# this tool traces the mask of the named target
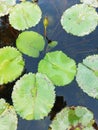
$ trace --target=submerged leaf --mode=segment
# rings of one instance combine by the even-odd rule
[[[96,27],[98,23],[98,15],[95,9],[94,8],[84,4],[77,4],[68,9],[64,12],[61,19],[61,23],[63,27],[63,29],[67,31],[67,32],[77,36],[83,36],[88,34],[95,30]]]
[[[34,57],[38,57],[41,50],[42,51],[43,50],[45,45],[45,41],[43,37],[41,36],[43,35],[41,35],[36,32],[30,31],[24,31],[26,32],[22,32],[18,37],[16,41],[16,45],[19,50],[23,53],[29,56]]]
[[[91,55],[93,56],[89,56],[83,60],[83,63],[79,63],[78,66],[77,72],[76,79],[78,83],[80,88],[90,96],[94,98],[97,98],[98,100],[98,55]]]
[[[16,4],[16,0],[0,0],[0,17],[8,14],[12,7],[12,6]]]
[[[84,107],[79,106],[77,107],[73,107],[69,108],[69,107],[64,108],[61,112],[57,114],[55,118],[53,120],[51,125],[50,126],[49,130],[95,130],[92,125],[93,125],[94,122],[93,117],[94,119],[93,114],[93,113],[86,108]]]
[[[76,73],[76,65],[74,60],[66,56],[68,55],[65,54],[61,51],[54,51],[56,52],[51,52],[46,54],[46,55],[39,63],[38,68],[38,72],[40,72],[46,74],[51,80],[55,85],[59,86],[63,86],[70,83],[73,80]]]
[[[7,103],[6,103],[4,99],[0,99],[0,129],[3,130],[16,130],[17,128],[17,123],[18,121],[17,116],[13,107],[14,106],[11,106]]]
[[[3,47],[5,48],[1,48],[0,51],[0,84],[8,84],[6,83],[11,82],[20,76],[22,72],[24,67],[24,63],[21,53],[19,51],[12,47]]]
[[[26,74],[21,78],[16,83],[14,87],[14,89],[12,93],[12,98],[14,106],[18,114],[23,118],[29,120],[36,119],[34,120],[42,119],[46,116],[47,116],[51,109],[52,109],[55,99],[55,94],[54,87],[50,80],[48,79],[46,75],[39,73],[35,74],[29,73],[30,74]]]
[[[84,2],[83,3],[97,8],[98,6],[98,0],[80,0],[80,2]]]
[[[35,3],[27,2],[23,2],[19,4],[18,4],[11,10],[9,18],[10,23],[15,29],[20,30],[24,30],[36,25],[40,21],[42,12],[41,11],[41,10],[37,4]]]

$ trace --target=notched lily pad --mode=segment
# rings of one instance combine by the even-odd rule
[[[98,0],[80,0],[80,2],[84,2],[83,3],[97,8],[98,6]]]
[[[23,2],[21,3],[16,5],[11,11],[9,17],[10,24],[16,29],[19,30],[24,30],[29,28],[33,26],[37,26],[35,25],[38,24],[39,20],[40,21],[42,13],[40,8],[39,7],[36,3],[28,2]]]
[[[45,45],[45,41],[43,37],[41,36],[43,35],[41,35],[36,32],[30,31],[24,31],[26,32],[22,32],[18,37],[16,41],[16,45],[19,50],[23,53],[29,56],[34,57],[38,57],[41,50],[42,51],[43,50]]]
[[[50,52],[46,54],[46,55],[39,63],[38,68],[38,72],[40,72],[46,74],[51,80],[55,85],[59,86],[63,86],[70,83],[73,80],[76,73],[76,65],[74,60],[70,58],[65,54],[61,51],[53,51],[55,52]]]
[[[1,98],[0,101],[0,129],[3,130],[16,130],[17,128],[17,123],[18,121],[17,116],[13,107],[14,106],[11,106],[7,103],[6,103],[4,99]]]
[[[18,50],[13,47],[12,47],[8,46],[10,47],[5,47],[0,49],[0,84],[8,84],[6,83],[11,82],[20,76],[23,70],[24,66],[24,61],[22,57],[22,55]]]
[[[12,7],[12,6],[16,4],[16,0],[0,0],[0,17],[8,14]]]
[[[12,98],[14,106],[18,114],[23,118],[29,120],[33,120],[31,119],[37,120],[42,119],[46,116],[47,116],[50,111],[52,108],[55,101],[55,94],[54,87],[52,83],[47,77],[46,75],[39,73],[35,74],[29,73],[30,74],[26,74],[21,78],[16,83],[13,90],[12,94]]]
[[[86,57],[83,61],[83,63],[79,63],[78,66],[76,78],[77,82],[78,83],[80,88],[90,96],[94,98],[97,98],[98,100],[98,55],[94,55]]]
[[[68,107],[64,108],[61,112],[57,114],[55,118],[53,120],[51,125],[50,126],[49,130],[95,130],[92,125],[93,125],[94,121],[93,117],[94,119],[93,113],[86,108],[84,107],[79,106],[77,107],[70,107],[70,108]]]
[[[88,34],[95,30],[96,27],[98,23],[98,15],[96,11],[93,7],[83,4],[77,4],[73,6],[66,10],[63,14],[61,19],[61,23],[63,27],[64,31],[65,29],[67,33],[70,33],[77,36],[83,36]]]

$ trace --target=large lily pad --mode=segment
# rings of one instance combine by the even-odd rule
[[[16,0],[0,0],[1,2],[5,2],[12,6],[16,4]]]
[[[81,86],[81,90],[82,88],[84,92],[85,92],[90,96],[94,98],[97,98],[98,100],[98,55],[91,55],[93,56],[89,56],[83,60],[83,63],[79,63],[78,66],[77,72],[76,79],[79,85],[80,88]]]
[[[6,103],[4,99],[0,99],[0,129],[3,130],[16,130],[17,128],[17,123],[18,121],[17,116],[13,107],[14,106],[11,106],[7,103]]]
[[[16,0],[0,0],[0,17],[8,14],[12,7],[12,6],[16,4]]]
[[[87,4],[94,7],[98,7],[98,0],[79,0],[85,4]]]
[[[24,66],[24,61],[20,52],[14,48],[12,47],[3,47],[5,48],[1,48],[0,51],[0,84],[8,84],[6,83],[11,82],[20,76],[23,70]]]
[[[67,31],[67,32],[77,36],[83,36],[88,34],[95,30],[96,27],[98,23],[98,15],[95,9],[94,8],[84,4],[77,4],[68,9],[64,12],[61,19],[61,23],[63,27],[63,29]]]
[[[52,83],[47,77],[46,75],[39,73],[35,74],[29,73],[30,74],[25,74],[21,79],[17,81],[14,87],[14,89],[12,93],[12,98],[14,106],[18,114],[23,118],[29,120],[36,119],[34,120],[42,119],[46,116],[47,116],[53,106],[55,99],[55,94],[54,87]]]
[[[61,112],[57,114],[55,118],[53,120],[51,125],[50,126],[49,130],[95,130],[92,125],[93,125],[94,121],[93,117],[94,119],[93,113],[86,108],[84,107],[79,106],[77,107],[73,107],[69,108],[69,107],[64,108]]]
[[[40,21],[42,12],[41,11],[41,10],[37,4],[36,3],[28,2],[23,2],[21,3],[16,5],[11,11],[9,17],[10,24],[16,29],[19,30],[24,30],[36,25]]]
[[[41,37],[43,36],[37,33],[38,32],[28,31],[24,31],[26,32],[22,32],[18,37],[16,41],[16,45],[19,50],[23,53],[28,55],[29,56],[34,57],[38,57],[41,50],[42,51],[43,50],[45,45],[45,41],[43,37]]]
[[[53,52],[47,53],[45,57],[39,62],[38,68],[38,72],[40,72],[46,74],[51,80],[55,85],[59,86],[63,86],[70,83],[73,80],[76,73],[76,65],[74,60],[66,56],[68,55],[65,54],[61,51],[55,51]]]

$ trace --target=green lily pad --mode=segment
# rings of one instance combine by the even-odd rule
[[[16,4],[16,0],[0,0],[1,2],[5,2],[12,6]]]
[[[0,17],[8,14],[12,7],[12,6],[16,4],[16,0],[0,0]]]
[[[53,48],[56,46],[57,46],[58,42],[57,41],[53,41],[49,43],[48,46],[48,47]]]
[[[78,83],[80,88],[86,93],[90,96],[94,98],[97,98],[98,100],[98,55],[91,55],[93,56],[89,56],[83,60],[83,63],[79,63],[78,66],[76,78],[77,82]]]
[[[23,70],[24,66],[24,62],[21,54],[18,50],[13,47],[8,46],[10,47],[5,47],[0,49],[0,84],[8,84],[6,83],[11,82],[20,76]]]
[[[84,4],[77,4],[73,6],[66,10],[63,14],[61,19],[61,23],[63,27],[64,31],[65,29],[67,33],[70,33],[77,36],[83,36],[88,34],[95,30],[96,27],[98,23],[98,15],[95,9],[94,8]]]
[[[16,45],[19,50],[23,53],[29,56],[34,57],[38,57],[41,50],[42,51],[43,50],[45,45],[45,41],[43,37],[41,36],[43,35],[41,35],[36,32],[30,31],[24,31],[26,32],[22,32],[18,37],[16,41]]]
[[[19,30],[24,30],[29,28],[33,26],[36,26],[39,22],[41,18],[42,13],[40,8],[39,7],[36,3],[28,2],[21,2],[21,3],[16,5],[11,11],[9,17],[10,24],[16,29]]]
[[[79,106],[77,107],[73,107],[69,108],[69,107],[64,108],[61,112],[59,112],[53,120],[51,125],[50,126],[49,130],[95,130],[92,125],[93,125],[94,121],[93,117],[94,119],[93,113],[86,108],[84,107]]]
[[[52,41],[50,42],[49,42],[46,48],[46,52],[48,52],[52,49],[57,46],[58,42],[56,41]]]
[[[3,130],[17,130],[17,123],[18,121],[17,116],[13,107],[14,106],[11,106],[7,103],[6,103],[4,99],[1,98],[0,101],[0,129]]]
[[[80,0],[80,2],[84,2],[83,3],[97,8],[98,6],[98,0]]]
[[[46,75],[39,73],[35,74],[29,73],[30,74],[26,74],[21,78],[16,83],[13,90],[12,95],[13,104],[18,114],[23,118],[29,120],[33,120],[31,119],[37,120],[42,119],[46,116],[47,116],[50,111],[52,108],[55,101],[55,94],[54,87],[52,83],[47,77]]]
[[[38,72],[40,72],[46,74],[51,80],[55,85],[59,86],[63,86],[68,84],[73,80],[76,73],[76,65],[74,60],[66,56],[68,55],[65,54],[61,51],[53,51],[55,52],[50,52],[46,54],[46,55],[39,63],[38,68]]]

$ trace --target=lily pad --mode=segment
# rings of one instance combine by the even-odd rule
[[[83,4],[77,4],[73,6],[66,10],[63,14],[61,19],[61,23],[63,27],[64,31],[65,29],[67,33],[70,33],[77,36],[83,36],[88,34],[95,30],[96,27],[98,23],[98,15],[96,11],[93,7]]]
[[[16,0],[0,0],[0,17],[8,14],[12,7],[12,6],[16,4]]]
[[[83,3],[97,8],[98,6],[98,0],[80,0],[80,2],[84,2]]]
[[[36,26],[39,22],[41,18],[42,13],[40,8],[39,7],[36,3],[28,2],[21,2],[21,3],[16,5],[11,11],[9,17],[10,24],[16,29],[19,30],[24,30],[29,28],[33,26]]]
[[[94,98],[97,98],[98,100],[98,55],[91,55],[93,56],[89,56],[83,60],[83,63],[79,63],[78,66],[76,78],[77,82],[78,83],[80,88],[86,93],[90,96]]]
[[[76,73],[76,65],[74,60],[70,58],[65,54],[61,51],[53,51],[55,52],[50,52],[46,54],[46,55],[39,63],[38,68],[38,72],[40,72],[46,74],[51,80],[55,85],[59,86],[63,86],[68,84],[73,80]]]
[[[16,4],[16,0],[0,0],[1,2],[5,2],[12,6]]]
[[[37,120],[42,119],[46,116],[47,116],[50,111],[52,108],[55,101],[55,94],[54,87],[52,83],[47,77],[46,75],[39,73],[35,74],[29,73],[30,74],[26,74],[21,78],[16,83],[13,90],[12,94],[12,98],[14,106],[18,114],[23,118],[27,120],[33,120],[31,119]]]
[[[19,50],[23,53],[29,56],[34,57],[38,57],[41,50],[42,51],[43,50],[45,45],[45,41],[43,37],[41,36],[43,35],[41,35],[36,32],[30,31],[24,31],[26,32],[22,32],[18,37],[16,41],[16,45]]]
[[[11,106],[7,103],[6,103],[4,99],[1,98],[0,101],[0,129],[3,130],[17,130],[17,123],[18,121],[17,116],[13,107],[14,106]]]
[[[8,84],[6,83],[11,82],[20,76],[23,70],[24,66],[24,61],[21,54],[18,50],[13,47],[8,46],[10,47],[5,47],[0,49],[0,84]]]
[[[49,43],[48,46],[48,47],[53,48],[56,46],[57,46],[58,42],[57,41],[53,41]]]
[[[86,108],[84,107],[79,106],[77,107],[70,107],[70,108],[68,107],[64,108],[61,112],[57,114],[55,118],[53,120],[51,125],[50,126],[49,130],[95,130],[92,125],[93,125],[94,121],[93,117],[94,119],[93,113]]]

